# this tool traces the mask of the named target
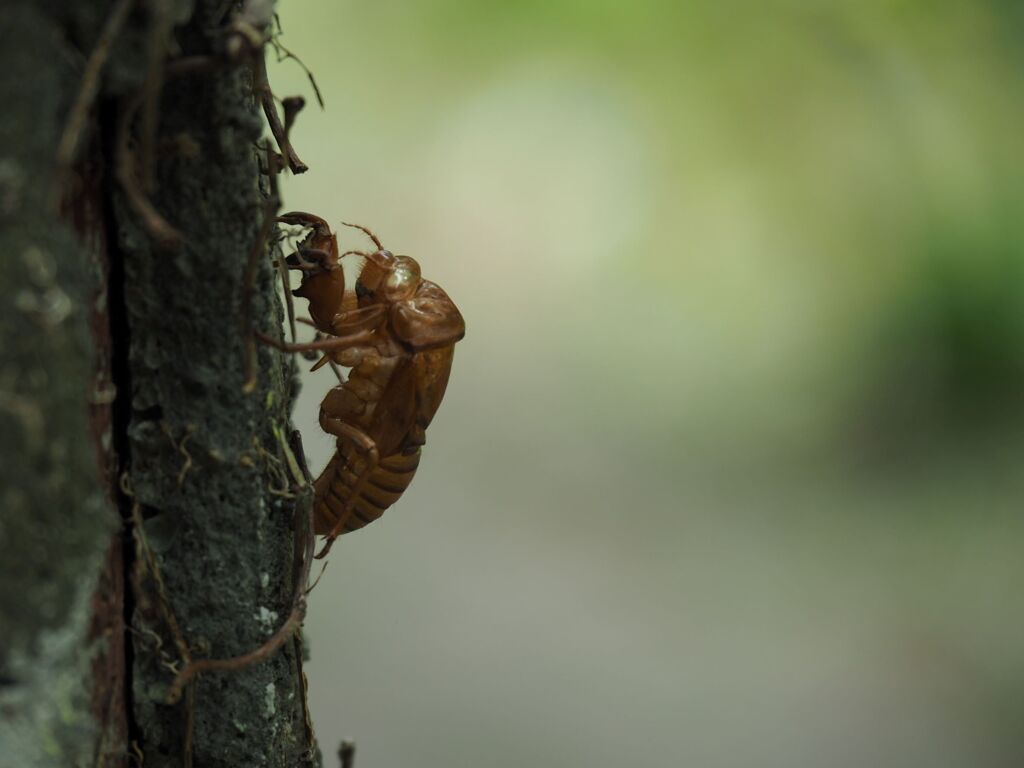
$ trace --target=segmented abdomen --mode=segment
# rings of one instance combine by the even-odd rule
[[[317,535],[328,535],[343,515],[343,521],[337,535],[357,530],[379,518],[387,508],[397,501],[412,481],[420,460],[420,449],[408,455],[398,454],[383,458],[362,485],[353,503],[348,504],[358,478],[353,470],[361,470],[362,458],[347,444],[343,450],[341,446],[315,483],[314,529]]]

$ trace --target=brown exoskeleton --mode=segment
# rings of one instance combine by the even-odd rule
[[[322,218],[307,213],[293,212],[278,217],[280,222],[308,227],[311,232],[287,260],[288,266],[304,273],[296,295],[307,299],[313,324],[328,339],[305,344],[272,343],[288,351],[321,350],[325,355],[313,369],[329,361],[352,369],[346,381],[333,388],[321,402],[320,427],[337,438],[337,451],[315,483],[315,532],[328,538],[318,557],[324,556],[337,536],[360,528],[375,520],[404,493],[416,472],[427,428],[441,403],[450,373],[455,343],[464,337],[465,323],[457,307],[439,286],[421,278],[419,264],[408,256],[395,256],[383,248],[375,235],[363,226],[351,225],[367,233],[378,249],[374,252],[350,251],[339,255],[336,237]],[[347,291],[340,259],[353,253],[366,259],[352,291]]]

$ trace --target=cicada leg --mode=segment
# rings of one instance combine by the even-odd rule
[[[328,350],[339,351],[360,345],[372,340],[374,335],[372,331],[360,331],[347,336],[330,338],[318,341],[302,343],[289,343],[275,339],[260,332],[255,332],[260,341],[284,352],[302,352],[312,350]]]
[[[330,230],[328,222],[321,217],[315,215],[310,213],[299,211],[292,211],[277,216],[277,221],[281,223],[306,227],[313,229],[321,233],[330,234]]]

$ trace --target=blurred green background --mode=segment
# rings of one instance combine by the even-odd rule
[[[1024,516],[1024,141],[1024,14],[1020,3],[994,0],[635,2],[556,0],[510,3],[282,2],[283,42],[313,69],[328,106],[320,113],[302,70],[290,60],[271,67],[275,91],[311,98],[292,135],[311,172],[285,182],[285,207],[370,225],[394,251],[413,255],[459,304],[469,325],[418,476],[407,495],[375,526],[338,541],[307,618],[312,714],[329,764],[340,737],[355,736],[364,768],[379,766],[701,766],[1020,766],[1024,760]],[[333,447],[315,424],[319,400],[334,380],[327,370],[307,376],[296,415],[317,472]],[[343,246],[364,247],[356,232],[343,231]]]

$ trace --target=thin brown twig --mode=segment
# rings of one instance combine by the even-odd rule
[[[166,60],[165,50],[172,23],[168,0],[150,0],[149,4],[151,11],[150,34],[147,69],[143,89],[143,105],[140,126],[139,149],[139,160],[140,176],[143,189],[147,194],[152,194],[156,185],[154,157],[159,114],[160,99],[165,80],[164,71]]]
[[[254,55],[253,61],[254,75],[254,88],[258,95],[272,133],[284,157],[289,168],[293,174],[303,173],[309,169],[299,158],[291,144],[277,111],[269,83],[264,52],[260,51]]]
[[[306,739],[306,754],[311,759],[315,751],[316,745],[308,698],[308,681],[303,666],[303,644],[301,632],[296,632],[293,637],[294,651],[297,666],[300,689],[300,699],[302,708],[304,731]]]
[[[170,631],[180,658],[184,661],[186,670],[192,664],[191,653],[169,601],[165,584],[144,530],[140,504],[135,500],[132,505],[131,516],[136,546],[137,556],[144,564],[157,589],[158,599],[165,622]],[[183,720],[184,731],[183,744],[183,763],[186,768],[191,768],[193,761],[192,755],[193,747],[195,702],[194,685],[189,684],[187,692]]]
[[[301,436],[298,430],[292,430],[288,440],[283,440],[280,433],[276,433],[288,464],[298,485],[307,489],[307,494],[314,483],[307,464]],[[295,632],[294,639],[297,665],[301,686],[304,725],[307,744],[307,752],[311,757],[317,750],[308,701],[308,683],[303,666],[302,632]],[[314,548],[313,507],[311,502],[305,520],[306,527],[303,538],[304,549],[301,554],[303,561],[296,575],[300,584],[303,577],[308,580],[311,563],[307,565]],[[309,588],[304,593],[309,595]]]
[[[145,193],[136,176],[133,159],[129,147],[132,123],[147,93],[144,87],[123,100],[120,107],[115,144],[115,175],[125,194],[129,204],[141,219],[144,226],[158,243],[165,247],[171,247],[180,241],[181,235],[156,209]],[[217,59],[202,54],[177,59],[163,66],[163,81],[209,70],[217,64]]]
[[[141,510],[141,506],[138,501],[133,501],[131,515],[138,556],[142,559],[156,587],[162,613],[180,657],[187,663],[191,663],[191,655],[186,641],[171,607],[164,581],[145,533]]]
[[[292,59],[297,62],[306,74],[321,109],[325,109],[325,103],[321,92],[312,71],[305,64],[301,59],[277,40],[276,36],[272,36],[269,42],[274,48],[277,55],[277,61],[281,62],[286,59]],[[282,34],[279,23],[278,24],[279,30],[278,34]]]
[[[279,459],[264,448],[258,438],[254,436],[253,439],[254,449],[259,457],[262,459],[266,468],[280,484],[279,488],[268,487],[268,492],[274,495],[289,498],[295,498],[295,494],[291,492],[292,490],[292,485],[289,481],[288,475],[280,459]]]
[[[161,656],[165,655],[163,651],[163,640],[157,633],[148,627],[138,628],[131,626],[127,626],[126,629],[130,634],[135,635],[141,638],[151,637],[154,643],[154,650]]]
[[[186,444],[193,434],[193,427],[190,425],[178,446],[179,452],[185,457],[185,461],[180,469],[177,480],[179,487],[183,484],[188,472],[193,465],[193,458],[186,448]]]
[[[285,457],[285,461],[297,486],[301,488],[312,485],[313,481],[308,469],[300,434],[297,430],[293,430],[288,441],[284,440],[279,431],[275,427],[274,431]]]
[[[99,91],[101,73],[109,57],[112,46],[127,18],[135,0],[118,0],[107,19],[92,52],[88,58],[79,89],[58,144],[56,163],[58,173],[61,178],[73,162],[86,117]]]
[[[115,151],[115,175],[125,194],[129,204],[141,219],[145,227],[159,244],[169,248],[180,241],[181,235],[156,209],[141,188],[135,176],[131,154],[128,145],[132,121],[141,103],[142,94],[140,92],[122,102],[118,122]]]
[[[187,449],[186,445],[188,441],[192,436],[195,430],[195,425],[191,424],[187,425],[184,435],[179,443],[175,441],[170,428],[165,420],[159,423],[165,435],[173,446],[185,459],[179,471],[177,478],[177,483],[179,487],[182,485],[189,471],[193,465],[193,457]]]

